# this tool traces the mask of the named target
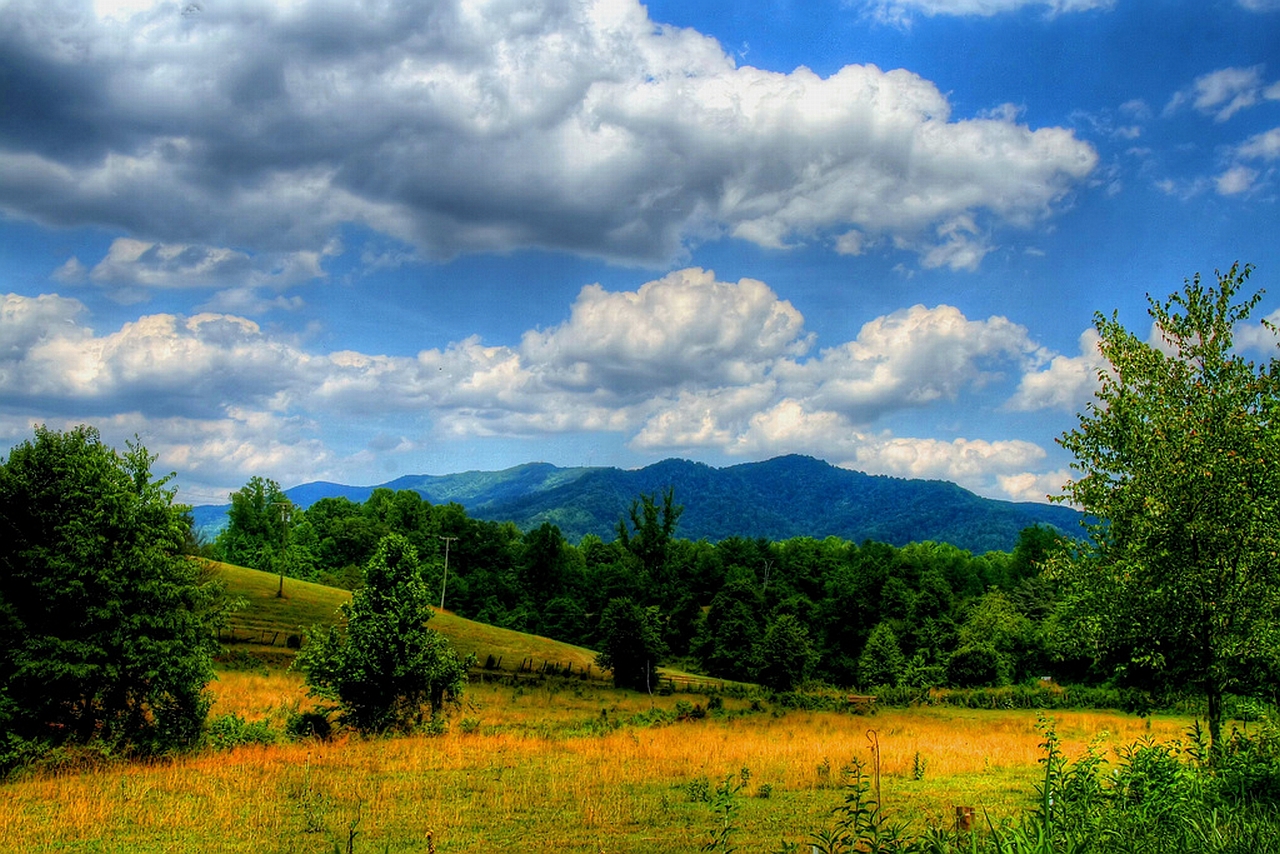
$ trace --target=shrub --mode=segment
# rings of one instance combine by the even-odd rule
[[[206,740],[214,749],[227,749],[247,744],[272,744],[279,740],[279,734],[271,728],[266,721],[248,722],[236,712],[216,717],[209,721],[206,731]]]
[[[326,712],[318,711],[308,711],[290,715],[286,721],[285,732],[290,739],[299,740],[313,738],[321,740],[326,740],[332,736],[332,725]]]

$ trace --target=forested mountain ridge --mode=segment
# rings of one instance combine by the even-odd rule
[[[356,487],[324,482],[308,483],[286,490],[289,499],[304,509],[323,497],[340,496],[362,503],[378,488],[414,491],[433,504],[459,503],[473,519],[511,521],[525,531],[550,521],[573,543],[588,533],[612,540],[618,523],[638,494],[657,494],[671,486],[685,510],[679,521],[679,536],[690,540],[740,537],[782,540],[801,536],[836,537],[854,542],[870,540],[897,545],[925,541],[947,542],[976,553],[1012,549],[1021,530],[1034,524],[1048,524],[1074,536],[1080,515],[1066,507],[1036,503],[1016,503],[983,498],[952,483],[877,476],[840,468],[810,457],[794,455],[722,468],[672,458],[634,471],[601,466],[564,468],[545,463],[532,463],[494,472],[475,471],[448,475],[407,475],[377,486]],[[227,505],[195,507],[196,526],[208,535],[225,525]]]

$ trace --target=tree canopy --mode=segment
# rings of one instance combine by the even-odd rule
[[[0,734],[0,763],[44,746],[100,740],[126,752],[152,753],[188,744],[198,737],[209,705],[203,688],[211,677],[212,633],[204,621],[217,589],[203,581],[199,563],[181,555],[191,525],[164,477],[153,481],[150,468],[155,459],[143,446],[131,443],[123,454],[104,444],[94,428],[79,427],[64,433],[37,427],[34,439],[15,446],[0,467]]]
[[[1148,297],[1157,342],[1142,341],[1113,316],[1096,316],[1104,366],[1095,399],[1060,443],[1075,455],[1076,478],[1065,485],[1065,497],[1095,518],[1089,541],[1061,571],[1068,586],[1069,633],[1096,662],[1126,684],[1155,697],[1190,688],[1206,698],[1211,741],[1220,744],[1224,693],[1257,694],[1273,675],[1276,657],[1275,621],[1280,612],[1277,513],[1280,508],[1280,426],[1276,421],[1280,374],[1275,356],[1260,366],[1242,357],[1234,348],[1235,336],[1262,295],[1241,296],[1251,268],[1236,265],[1207,287],[1198,275],[1162,302]]]
[[[424,581],[415,547],[400,534],[387,534],[365,567],[365,584],[340,611],[344,625],[313,633],[296,660],[314,694],[339,702],[345,721],[361,731],[374,732],[395,729],[410,729],[423,721],[424,707],[436,714],[445,702],[463,691],[469,660],[460,657],[445,638],[425,624],[432,617],[431,594]]]

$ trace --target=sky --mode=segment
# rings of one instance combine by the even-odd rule
[[[632,468],[674,456],[724,466],[798,452],[873,474],[950,480],[987,497],[1041,501],[1060,490],[1072,460],[1055,441],[1075,425],[1096,384],[1095,312],[1115,313],[1134,332],[1150,334],[1147,301],[1239,261],[1257,265],[1249,285],[1270,290],[1255,315],[1280,316],[1280,0],[559,0],[189,0],[0,0],[0,453],[32,437],[34,426],[94,425],[116,447],[137,437],[190,504],[220,503],[255,474],[288,486],[321,479],[368,486],[403,475],[499,469],[533,461]],[[1270,358],[1276,342],[1255,325],[1238,338],[1252,358]]]

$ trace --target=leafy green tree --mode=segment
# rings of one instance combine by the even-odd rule
[[[519,569],[519,580],[525,593],[535,604],[540,605],[560,595],[564,590],[569,548],[558,527],[550,523],[544,523],[539,527],[532,530],[523,536],[523,554]]]
[[[906,661],[898,642],[897,636],[888,621],[882,621],[872,631],[858,661],[858,683],[864,690],[880,686],[896,686],[902,678],[906,665]]]
[[[1001,683],[1019,682],[1031,675],[1031,670],[1040,666],[1044,662],[1040,634],[1032,621],[1022,614],[1002,591],[992,590],[974,603],[958,633],[959,646],[964,647],[989,647],[997,653],[997,681]]]
[[[745,681],[755,679],[761,665],[757,658],[764,620],[763,601],[753,580],[744,574],[731,579],[714,598],[692,646],[693,651],[708,672],[719,677]]]
[[[780,614],[769,623],[761,640],[756,657],[759,662],[758,682],[774,690],[787,691],[805,682],[811,675],[817,658],[817,654],[806,627],[793,614]]]
[[[615,686],[650,692],[656,683],[657,668],[666,651],[662,635],[661,621],[656,609],[642,607],[629,598],[610,600],[603,613],[600,622],[601,648],[596,661],[602,669],[612,671]]]
[[[346,626],[334,626],[327,631],[315,631],[298,656],[296,664],[304,673],[312,694],[339,702],[345,722],[363,732],[410,729],[423,721],[426,706],[434,716],[446,701],[459,695],[465,687],[471,658],[461,658],[444,637],[426,625],[432,614],[432,594],[424,584],[416,550],[401,534],[387,534],[365,568],[365,583],[339,611]]]
[[[254,475],[242,489],[232,492],[227,525],[216,539],[215,546],[222,559],[229,563],[270,571],[274,569],[276,553],[285,547],[287,518],[292,514],[292,505],[277,482]]]
[[[1158,343],[1146,343],[1123,327],[1115,315],[1095,317],[1105,364],[1095,399],[1060,443],[1075,456],[1076,478],[1064,486],[1064,497],[1096,519],[1079,554],[1059,568],[1069,587],[1063,604],[1073,618],[1070,633],[1123,683],[1158,696],[1189,689],[1206,698],[1211,742],[1220,747],[1224,693],[1261,694],[1277,655],[1276,621],[1280,614],[1280,532],[1276,521],[1280,511],[1280,373],[1274,356],[1262,367],[1244,359],[1234,348],[1234,337],[1262,296],[1239,297],[1252,268],[1235,265],[1212,286],[1203,285],[1198,275],[1163,302],[1148,298]]]
[[[639,560],[651,588],[660,593],[669,587],[665,571],[669,545],[674,535],[678,520],[684,508],[674,503],[674,488],[670,487],[662,492],[660,508],[653,495],[643,494],[631,504],[627,518],[620,519],[617,526],[618,540],[624,549],[630,552]],[[627,524],[628,517],[632,525],[630,531]]]
[[[952,686],[964,688],[992,686],[1000,680],[1000,658],[995,648],[988,644],[977,644],[970,646],[963,646],[952,653],[948,659],[946,667],[947,680]]]
[[[188,744],[199,736],[209,704],[203,688],[211,677],[212,634],[206,622],[218,590],[202,576],[199,562],[180,555],[191,525],[164,477],[153,481],[150,469],[155,457],[133,442],[123,454],[104,444],[95,428],[81,426],[64,433],[37,427],[34,438],[15,447],[0,467],[0,735],[0,768],[16,749],[99,739],[124,751],[148,754]]]

